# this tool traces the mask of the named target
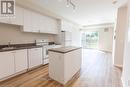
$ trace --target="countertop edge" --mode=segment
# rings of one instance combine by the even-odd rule
[[[49,49],[49,51],[60,53],[64,54],[67,53],[74,51],[75,50],[83,48],[81,47],[77,47],[77,48],[67,51],[66,52],[53,50],[54,49]]]
[[[11,49],[4,50],[2,49],[1,48],[0,52],[6,52],[10,51],[21,50],[26,49],[39,48],[43,46],[29,46],[27,47],[22,47]]]

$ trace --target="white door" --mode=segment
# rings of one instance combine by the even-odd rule
[[[9,51],[11,52],[0,52],[0,79],[4,78],[5,77],[9,76],[15,73],[15,66],[14,68],[15,64],[14,66],[15,62],[14,64],[14,58],[13,51]]]
[[[15,70],[16,73],[24,70],[28,68],[27,57],[27,49],[23,49],[25,50],[19,50],[15,51],[15,55],[14,53],[15,57],[15,68],[16,72]]]
[[[28,49],[28,53],[29,61],[29,68],[33,68],[34,67],[42,64],[42,48],[34,48],[32,49]]]

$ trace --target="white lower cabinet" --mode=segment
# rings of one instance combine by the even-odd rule
[[[49,59],[44,59],[44,64],[48,64],[49,63]]]
[[[28,60],[29,64],[29,68],[33,68],[42,64],[42,48],[31,48],[33,49],[28,49],[28,56],[29,62]]]
[[[0,79],[4,78],[5,77],[9,76],[15,73],[15,65],[14,61],[15,61],[13,53],[13,51],[9,51],[11,52],[0,52]]]
[[[27,69],[28,68],[27,55],[27,49],[23,49],[25,50],[19,50],[15,51],[15,71],[16,73]]]
[[[12,75],[14,75],[28,69],[28,68],[32,68],[37,66],[42,65],[42,48],[34,48],[30,49],[24,49],[11,51],[5,52],[0,52],[0,81],[7,78],[8,77]]]
[[[27,49],[23,49],[25,50],[19,50],[4,52],[0,52],[0,79],[2,79],[9,76],[24,70],[28,68],[27,57]]]

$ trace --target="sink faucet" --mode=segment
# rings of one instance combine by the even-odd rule
[[[8,42],[8,47],[10,47],[11,42]]]

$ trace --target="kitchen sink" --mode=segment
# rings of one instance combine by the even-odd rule
[[[2,48],[2,50],[9,50],[17,48],[15,47],[6,47]]]

